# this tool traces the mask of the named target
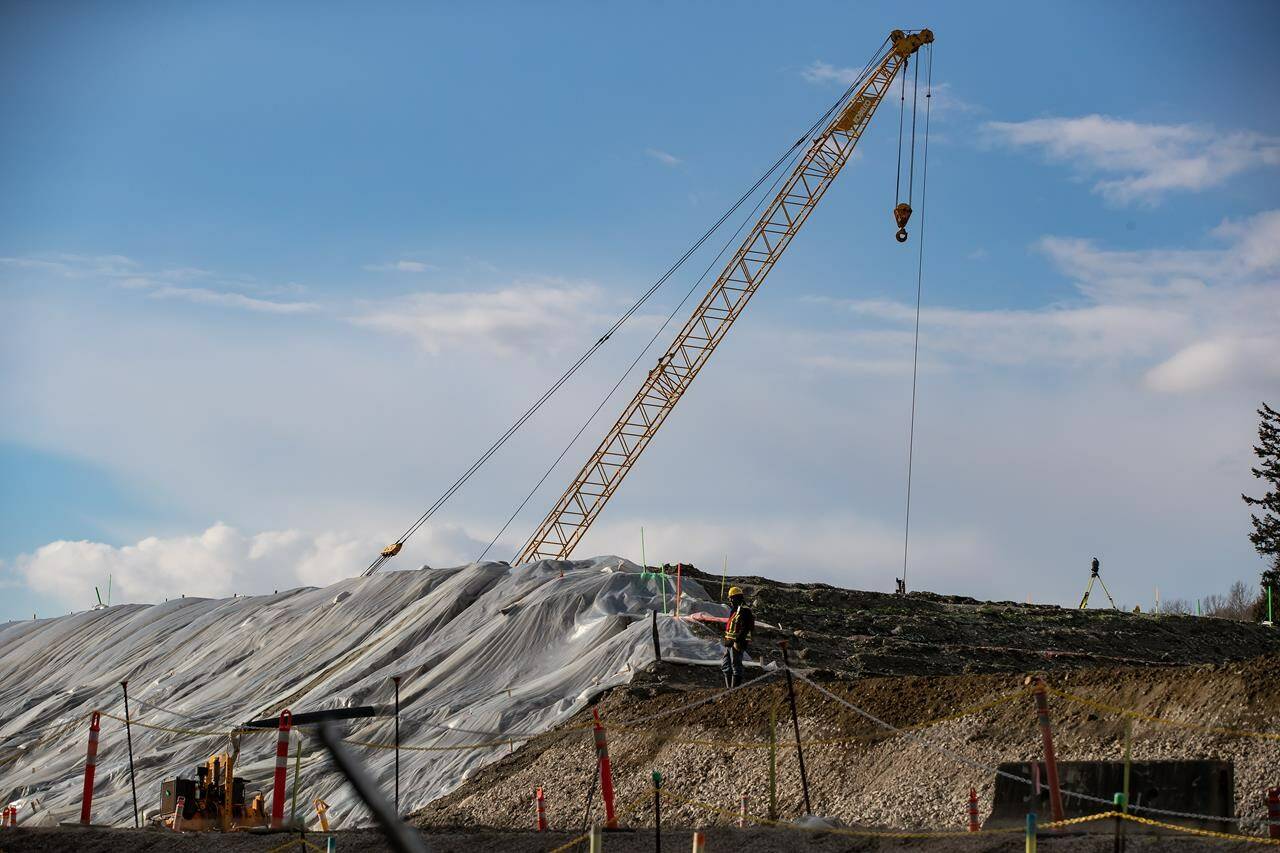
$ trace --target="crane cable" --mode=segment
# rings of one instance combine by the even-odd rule
[[[909,436],[903,559],[901,590],[905,595],[907,575],[914,445],[914,430],[916,415],[920,318],[922,298],[922,277],[925,234],[925,205],[927,190],[927,162],[931,105],[931,86],[933,45],[929,43],[926,77],[926,118],[923,137],[922,164],[922,195],[920,209],[917,266],[915,325],[914,331],[912,385]],[[912,181],[913,179],[915,108],[913,95]]]
[[[475,560],[482,561],[499,539],[585,432],[675,317],[749,223],[753,220],[790,170],[781,169],[770,187],[761,196],[751,214],[745,216],[734,233],[724,243],[719,251],[689,288],[678,304],[671,310],[661,326],[653,335],[573,436],[548,467]],[[806,131],[806,137],[830,117],[832,113],[864,80],[879,56],[885,43],[883,42],[837,101]],[[793,145],[788,166],[792,168],[803,152]]]
[[[689,288],[676,306],[670,311],[662,324],[596,407],[506,521],[477,558],[477,562],[483,559],[514,520],[545,482],[649,351],[697,289],[773,193],[778,185],[788,174],[788,170],[779,170],[777,177],[767,191],[762,194],[751,215],[745,217],[737,229],[724,243],[719,251]],[[802,152],[797,149],[791,159],[792,165]]]
[[[727,210],[663,273],[645,293],[641,295],[587,351],[576,361],[496,440],[480,456],[435,502],[363,571],[362,576],[368,577],[399,552],[404,543],[419,529],[548,401],[684,264],[808,139],[849,97],[888,43],[887,38],[876,51],[862,73],[823,114]]]

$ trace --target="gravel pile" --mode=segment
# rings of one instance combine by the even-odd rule
[[[1041,747],[1030,696],[1023,696],[980,712],[916,730],[928,743],[902,735],[891,735],[810,688],[801,688],[798,700],[813,810],[851,825],[912,829],[964,829],[968,788],[977,788],[984,816],[990,809],[994,777],[945,755],[950,750],[987,765],[1041,758]],[[765,815],[768,809],[768,750],[757,748],[766,742],[770,712],[776,712],[780,743],[777,761],[778,815],[791,819],[804,811],[788,708],[780,678],[629,731],[623,721],[674,708],[715,691],[667,689],[664,685],[637,685],[612,692],[600,705],[610,725],[610,749],[619,804],[634,804],[629,822],[652,823],[651,771],[660,770],[666,790],[705,805],[666,801],[663,820],[677,826],[721,826],[734,823],[745,790],[750,814]],[[1157,669],[1127,667],[1054,674],[1049,683],[1090,699],[1188,723],[1274,732],[1280,712],[1280,680],[1274,678],[1280,657],[1271,656],[1237,664]],[[478,773],[456,791],[415,814],[421,826],[526,827],[533,819],[533,788],[543,787],[552,828],[582,827],[594,778],[594,753],[589,732],[578,729],[536,743]],[[1244,832],[1260,834],[1265,813],[1264,789],[1280,784],[1280,741],[1235,737],[1135,720],[1132,759],[1220,759],[1234,761],[1237,811]],[[964,675],[932,678],[871,678],[826,685],[835,693],[900,727],[939,718],[1018,690],[1022,678],[1012,676]],[[1050,703],[1061,760],[1119,760],[1123,754],[1123,718],[1053,697]],[[601,810],[597,793],[590,806],[594,815]],[[817,742],[848,737],[843,744]]]

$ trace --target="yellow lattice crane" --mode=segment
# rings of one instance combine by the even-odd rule
[[[934,41],[932,31],[925,29],[908,33],[895,29],[857,88],[852,90],[830,124],[819,134],[713,284],[603,440],[522,549],[515,563],[568,558],[747,304],[848,159],[898,72],[921,47]],[[894,210],[899,242],[906,239],[905,225],[911,213],[909,205],[899,204]]]

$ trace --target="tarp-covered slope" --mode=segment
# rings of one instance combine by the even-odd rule
[[[228,747],[226,732],[238,723],[279,713],[365,705],[384,706],[388,716],[348,724],[350,741],[392,743],[393,674],[401,676],[401,739],[404,746],[440,746],[500,742],[465,750],[401,750],[401,809],[405,812],[453,789],[469,773],[510,749],[505,740],[547,731],[581,709],[595,692],[624,682],[654,661],[649,611],[661,608],[661,589],[634,565],[614,557],[569,563],[546,562],[513,568],[504,563],[479,563],[452,569],[393,572],[260,597],[174,600],[155,605],[120,605],[59,618],[0,625],[0,794],[23,801],[22,822],[46,824],[79,817],[89,713],[96,709],[124,717],[120,682],[128,679],[132,719],[182,732],[133,727],[139,807],[146,814],[158,810],[161,781],[179,775],[194,779],[194,766]],[[368,819],[311,731],[295,732],[290,754],[290,785],[297,743],[303,747],[299,811],[320,797],[346,825]],[[124,724],[103,717],[93,812],[94,823],[132,824]],[[276,732],[245,734],[236,775],[246,777],[249,791],[270,792]],[[720,653],[713,642],[697,638],[678,619],[658,619],[664,655],[711,663]],[[365,746],[353,748],[388,794],[392,791],[393,752]],[[690,609],[717,611],[695,582],[683,590]]]

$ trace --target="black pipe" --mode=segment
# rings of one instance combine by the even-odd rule
[[[326,721],[378,717],[379,708],[372,706],[362,706],[350,708],[338,708],[292,715],[291,720],[294,727]],[[244,728],[261,728],[276,729],[279,725],[279,715],[242,724]],[[382,711],[385,715],[385,705]]]
[[[653,610],[651,614],[652,638],[655,656],[655,661],[660,663],[662,661],[657,622],[657,611]]]

